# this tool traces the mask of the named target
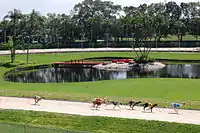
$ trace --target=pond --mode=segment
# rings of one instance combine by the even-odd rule
[[[168,64],[163,68],[159,70],[153,72],[149,72],[149,73],[136,70],[126,71],[109,71],[99,70],[92,68],[53,68],[55,67],[43,69],[36,71],[25,72],[21,74],[10,76],[5,77],[5,80],[15,82],[36,83],[51,83],[72,82],[84,82],[89,81],[110,80],[120,79],[139,78],[200,78],[200,64]]]

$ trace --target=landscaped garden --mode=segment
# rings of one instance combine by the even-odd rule
[[[76,60],[85,58],[100,57],[135,57],[136,55],[131,52],[120,52],[116,53],[112,52],[104,52],[100,53],[96,52],[78,53],[54,54],[30,54],[30,64],[26,65],[25,61],[26,59],[26,55],[17,55],[16,59],[16,63],[6,63],[10,60],[9,56],[0,56],[0,59],[3,66],[0,67],[1,84],[0,89],[0,95],[5,96],[32,97],[35,95],[45,95],[49,99],[73,100],[76,101],[90,101],[92,98],[102,96],[118,100],[124,103],[131,99],[140,100],[148,102],[158,103],[160,107],[168,106],[168,102],[176,101],[181,102],[183,101],[189,103],[185,108],[199,109],[200,105],[199,92],[198,86],[200,85],[199,79],[159,78],[136,78],[125,80],[111,80],[92,82],[62,83],[16,83],[4,81],[3,76],[5,72],[19,67],[23,68],[23,67],[47,64],[51,64],[52,62],[61,61]],[[112,132],[144,132],[148,130],[148,132],[174,132],[178,131],[185,132],[197,132],[200,130],[199,126],[173,123],[139,120],[97,117],[91,117],[67,115],[50,113],[42,113],[31,111],[17,111],[4,110],[0,111],[1,115],[0,121],[4,123],[17,124],[22,124],[34,126],[40,126],[48,128],[56,128],[70,130],[77,130],[109,133]],[[150,53],[151,57],[162,59],[187,60],[199,60],[200,58],[199,53],[172,53]],[[30,131],[34,128],[27,127]],[[13,64],[16,67],[12,67]],[[4,129],[8,131],[8,128]]]
[[[199,79],[160,78],[144,78],[140,79],[137,78],[125,80],[119,80],[91,82],[67,83],[24,83],[16,83],[4,81],[3,76],[5,72],[14,68],[9,68],[1,67],[1,85],[0,87],[1,95],[8,96],[32,97],[37,94],[40,95],[45,95],[49,99],[60,99],[69,100],[84,101],[88,101],[95,97],[100,96],[111,97],[109,98],[120,100],[125,103],[130,99],[136,99],[146,101],[159,103],[160,106],[165,106],[165,101],[181,101],[190,102],[191,106],[186,106],[186,108],[192,108],[199,109],[200,105],[198,93]],[[73,59],[80,59],[92,57],[101,57],[105,56],[118,57],[120,56],[125,57],[136,56],[132,53],[114,53],[104,52],[102,53],[79,53],[57,54],[49,54],[39,55],[41,54],[30,55],[30,62],[34,63],[27,66],[33,65],[42,64],[50,64],[56,61],[65,61]],[[199,53],[151,53],[151,57],[158,57],[161,59],[187,59],[196,60],[200,59]],[[15,58],[21,62],[25,61],[25,55],[19,55]],[[1,56],[0,59],[5,62],[9,60],[9,56]],[[23,65],[19,67],[24,67],[27,65]],[[113,88],[116,90],[113,93]]]

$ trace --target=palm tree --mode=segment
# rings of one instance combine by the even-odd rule
[[[10,20],[11,24],[12,22],[13,30],[13,36],[12,34],[13,38],[13,45],[14,49],[11,54],[11,62],[13,63],[15,59],[15,53],[16,41],[17,37],[16,39],[17,35],[17,25],[22,16],[21,12],[19,10],[15,9],[13,11],[9,11],[7,15],[5,16],[3,20],[8,20],[6,19]]]
[[[4,38],[4,43],[8,42],[7,41],[7,30],[9,23],[7,20],[3,20],[2,23],[2,27],[4,34],[3,32],[4,36],[3,34]]]

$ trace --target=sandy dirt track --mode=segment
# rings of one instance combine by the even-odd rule
[[[91,103],[72,102],[66,101],[44,100],[43,100],[38,104],[40,105],[36,105],[32,104],[34,103],[33,99],[25,98],[4,97],[0,97],[0,108],[3,109],[7,109],[28,110],[40,111],[51,112],[55,112],[60,113],[71,114],[87,116],[99,116],[114,117],[123,118],[138,119],[153,120],[164,121],[173,122],[184,123],[195,124],[200,125],[200,111],[190,110],[179,110],[179,114],[175,114],[173,110],[172,109],[156,108],[153,111],[153,113],[147,112],[149,111],[144,112],[142,111],[142,107],[135,107],[134,110],[129,110],[131,109],[127,106],[122,106],[122,109],[117,108],[113,110],[113,105],[108,105],[106,108],[103,104],[97,111],[96,109],[91,107]]]

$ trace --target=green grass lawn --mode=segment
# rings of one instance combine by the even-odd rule
[[[178,39],[178,37],[173,35],[174,36],[171,35],[166,38],[163,38],[160,40],[165,41],[177,41]],[[186,35],[184,36],[183,37],[183,41],[196,41],[196,38],[194,36],[190,35]],[[198,39],[199,41],[200,37],[198,37]]]
[[[68,133],[67,130],[56,129],[50,128],[38,127],[34,126],[20,125],[18,123],[16,124],[10,124],[0,123],[0,125],[1,133]],[[72,133],[76,133],[78,132],[74,132]]]
[[[178,37],[174,35],[167,35],[169,36],[165,38],[161,38],[161,41],[177,41],[178,39]],[[187,35],[183,36],[183,41],[196,41],[196,38],[192,35]],[[123,41],[128,39],[128,38],[123,38]],[[198,40],[200,40],[200,36],[199,35]],[[129,38],[130,39],[128,40],[132,40],[132,38]]]
[[[184,108],[191,108],[200,109],[200,96],[199,98],[200,88],[199,90],[200,83],[198,79],[168,79],[150,78],[121,80],[105,81],[92,82],[72,83],[45,83],[15,83],[7,82],[3,80],[3,74],[10,69],[1,67],[0,68],[0,95],[9,96],[32,97],[36,94],[41,95],[45,95],[47,98],[52,99],[77,100],[75,101],[88,101],[93,98],[99,96],[103,96],[107,97],[111,99],[117,99],[125,103],[126,102],[131,99],[136,99],[141,100],[145,102],[150,102],[157,103],[161,106],[166,106],[166,101],[170,102],[175,101],[184,101],[190,103]],[[91,52],[89,53],[76,53],[60,54],[56,54],[30,55],[30,61],[35,63],[44,64],[51,63],[57,61],[64,61],[74,59],[78,59],[91,57],[114,56],[120,56],[127,57],[134,56],[134,54],[130,52],[118,52],[113,53],[105,52],[100,53],[96,52]],[[156,57],[162,59],[185,59],[200,60],[200,53],[151,53],[151,57]],[[25,55],[20,55],[15,58],[18,60],[25,61]],[[0,61],[5,61],[9,59],[9,56],[0,56]]]
[[[22,111],[4,110],[0,110],[0,122],[11,124],[19,124],[49,128],[55,128],[69,130],[76,130],[97,133],[199,133],[200,131],[200,126],[198,125],[184,124],[155,121],[150,121],[130,119],[111,118],[105,117],[94,117],[78,116],[61,114],[53,113],[49,113],[30,111]],[[0,130],[6,132],[4,131],[9,131],[13,133],[24,133],[23,128],[23,126],[18,128],[16,126],[13,126],[9,127],[5,127]],[[56,132],[49,130],[41,128],[37,133],[39,133],[43,131],[42,133],[61,133],[59,129],[58,132]],[[30,128],[26,128],[26,132],[25,133],[36,133],[37,129],[36,129],[29,127]],[[16,128],[12,131],[9,130],[13,128]]]

